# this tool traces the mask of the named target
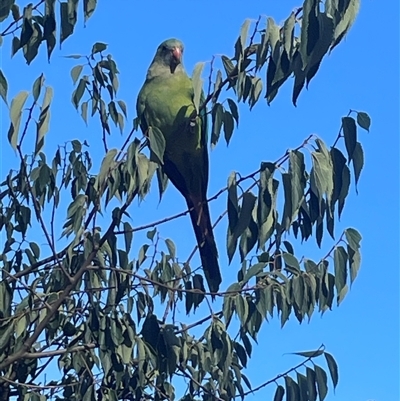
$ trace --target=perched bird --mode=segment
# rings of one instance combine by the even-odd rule
[[[182,42],[176,39],[169,39],[160,44],[157,50],[137,99],[137,112],[142,131],[146,135],[150,127],[160,130],[165,139],[165,150],[161,169],[186,200],[199,249],[203,269],[210,291],[217,292],[221,281],[221,276],[218,261],[218,253],[213,233],[207,200],[208,172],[209,167],[207,145],[207,120],[205,108],[198,116],[193,100],[194,92],[192,81],[186,73],[182,61],[182,56],[184,48]]]

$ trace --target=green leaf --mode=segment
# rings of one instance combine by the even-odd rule
[[[55,13],[54,6],[55,0],[47,0],[46,3],[45,8],[44,27],[43,38],[46,42],[48,61],[49,61],[56,44],[56,26]]]
[[[260,312],[263,317],[264,315],[266,319],[267,317],[267,313],[269,313],[271,317],[273,317],[274,301],[273,290],[273,286],[271,285],[267,285],[266,287],[260,290],[260,299],[259,303],[261,304],[260,309],[261,307],[262,311],[259,309]]]
[[[302,275],[297,275],[299,276],[294,276],[292,279],[292,285],[293,295],[295,303],[295,307],[296,305],[299,312],[303,309],[303,305],[305,300],[305,282]],[[302,317],[302,315],[300,319],[298,318],[301,324]]]
[[[12,324],[8,324],[0,337],[0,350],[2,351],[8,344],[11,339],[11,337],[14,337],[14,325]]]
[[[223,122],[224,122],[223,126],[224,130],[224,135],[227,145],[229,145],[230,140],[232,136],[234,128],[234,120],[231,113],[227,111],[225,111],[224,114]]]
[[[221,57],[224,68],[227,75],[230,76],[232,73],[235,67],[231,60],[227,56],[223,55]]]
[[[261,33],[261,42],[258,46],[256,56],[256,71],[258,71],[262,68],[265,63],[268,51],[268,47],[269,41],[268,43],[269,35],[266,33]]]
[[[75,85],[83,69],[84,65],[75,65],[71,70],[70,74],[73,81],[74,86]]]
[[[358,13],[360,5],[360,0],[349,0],[345,2],[339,2],[339,4],[345,5],[345,9],[340,10],[340,20],[335,22],[337,23],[335,27],[334,34],[331,47],[331,51],[338,45],[347,33],[352,25]]]
[[[250,76],[242,72],[239,76],[236,87],[238,99],[239,103],[241,101],[245,102],[249,97],[252,87],[252,80]]]
[[[357,142],[353,153],[353,157],[352,159],[355,178],[356,189],[358,194],[357,184],[364,164],[364,154],[362,146],[360,142]]]
[[[78,109],[79,103],[84,93],[86,86],[86,82],[87,82],[85,78],[81,78],[77,87],[76,90],[73,91],[72,98],[72,102],[76,109]]]
[[[15,0],[3,0],[0,5],[0,22],[4,21],[8,16]]]
[[[234,231],[238,221],[239,215],[239,211],[237,191],[236,175],[233,171],[228,178],[228,189],[227,204],[228,222],[227,245],[227,249],[229,261],[231,261],[236,249],[238,236],[234,236]]]
[[[129,253],[132,244],[133,234],[132,228],[129,222],[124,222],[123,228],[124,232],[125,248],[126,252]]]
[[[306,358],[313,358],[318,357],[324,353],[324,351],[322,350],[312,350],[314,351],[309,351],[299,352],[291,353],[294,355],[302,356]]]
[[[312,152],[312,156],[313,166],[311,170],[310,176],[311,190],[316,194],[318,199],[319,205],[321,205],[321,200],[326,193],[327,200],[329,205],[331,200],[333,189],[333,167],[330,159],[320,152]],[[321,218],[323,217],[323,213],[321,211],[318,217]]]
[[[42,42],[43,38],[42,29],[40,25],[34,21],[33,26],[33,32],[28,42],[24,47],[23,45],[23,51],[24,57],[27,62],[28,66],[32,61],[36,56],[37,56],[39,47]]]
[[[246,271],[246,272],[243,279],[243,282],[247,283],[250,279],[263,271],[266,265],[266,263],[257,263],[253,265]]]
[[[267,18],[267,28],[268,40],[270,47],[270,55],[268,64],[267,68],[266,87],[266,96],[267,102],[269,105],[276,95],[279,87],[285,79],[280,67],[281,49],[281,27],[276,24],[273,18]]]
[[[60,18],[61,22],[60,41],[60,45],[73,33],[74,29],[77,19],[77,9],[78,1],[70,1],[66,2],[60,2]]]
[[[316,380],[319,396],[320,401],[322,401],[325,399],[327,392],[327,375],[325,371],[320,367],[318,365],[314,365],[315,372],[316,376]]]
[[[315,141],[318,147],[319,153],[323,155],[325,158],[325,166],[326,170],[325,173],[326,185],[325,192],[327,201],[329,206],[331,202],[332,198],[333,190],[333,165],[330,153],[326,147],[325,143],[320,139],[318,137]]]
[[[25,332],[28,325],[28,323],[26,315],[22,315],[20,319],[18,319],[15,329],[15,333],[17,338],[19,337]]]
[[[185,282],[185,307],[186,313],[188,316],[193,306],[193,293],[189,290],[192,290],[192,284],[190,280],[189,280]]]
[[[273,401],[282,401],[283,399],[284,393],[285,395],[285,390],[283,386],[279,385],[278,385],[276,389]]]
[[[14,36],[12,40],[12,50],[11,52],[12,58],[16,53],[21,47],[20,44],[20,39],[18,37]]]
[[[291,58],[293,50],[294,43],[294,30],[296,22],[296,17],[294,12],[292,12],[288,18],[286,20],[283,27],[283,45],[284,49],[289,57],[290,58]]]
[[[40,95],[41,89],[43,85],[44,81],[44,75],[42,74],[34,81],[32,92],[34,99],[35,103],[37,101]]]
[[[298,385],[290,376],[286,375],[287,376],[284,376],[286,391],[286,400],[289,401],[295,401],[300,400],[300,391]]]
[[[358,250],[360,247],[360,242],[362,238],[358,231],[353,228],[349,228],[345,230],[345,234],[348,245],[355,251],[359,251]]]
[[[174,259],[176,255],[176,248],[174,242],[170,239],[166,239],[165,242],[169,252],[170,256]]]
[[[122,100],[118,100],[117,103],[121,109],[121,110],[123,113],[126,119],[127,117],[127,108],[125,102]]]
[[[80,153],[82,149],[82,145],[80,141],[78,140],[72,140],[71,142],[73,150],[75,151],[73,152]]]
[[[303,61],[305,65],[308,64],[309,57],[310,57],[316,45],[320,39],[320,35],[319,24],[317,14],[319,10],[318,0],[310,0],[304,2],[303,9],[303,15],[301,28],[301,32],[300,47]]]
[[[124,128],[124,124],[125,124],[123,115],[120,113],[118,113],[118,124],[121,134],[123,133]]]
[[[279,288],[279,292],[276,293],[276,304],[277,308],[281,315],[281,328],[283,328],[285,324],[288,320],[291,312],[291,304],[289,304],[287,299],[286,296],[286,291],[284,287],[280,286]],[[279,278],[278,272],[274,272]],[[275,260],[279,260],[278,258]],[[282,277],[284,277],[283,274]],[[276,265],[275,268],[276,270]]]
[[[18,140],[18,133],[22,114],[22,110],[29,94],[29,91],[20,91],[12,100],[10,110],[10,115],[11,123],[10,128],[8,134],[8,139],[13,149],[16,149]]]
[[[346,166],[346,159],[343,154],[338,148],[332,147],[330,151],[333,167],[333,189],[332,200],[333,206],[337,202],[342,189],[343,183],[343,170]]]
[[[157,232],[157,229],[155,228],[151,230],[146,233],[147,238],[151,240],[152,242],[154,238],[154,237]]]
[[[302,400],[307,401],[308,399],[308,391],[307,380],[306,376],[298,372],[296,372],[297,377],[297,381],[299,388],[299,400],[304,401]]]
[[[200,101],[203,93],[203,81],[201,77],[202,72],[204,68],[205,63],[203,62],[198,62],[195,66],[193,71],[192,78],[193,88],[194,92],[193,101],[197,114],[199,114]]]
[[[26,45],[30,40],[34,32],[32,25],[32,4],[30,4],[26,7],[24,7],[24,11],[23,12],[24,16],[22,26],[20,40],[20,46],[22,47]]]
[[[357,112],[357,124],[362,128],[369,132],[370,124],[371,124],[371,120],[368,114],[364,112]]]
[[[194,308],[196,309],[201,303],[203,301],[205,297],[204,292],[205,292],[204,281],[202,276],[196,273],[193,277],[193,289],[198,290],[196,293],[193,293],[193,300]]]
[[[139,252],[137,264],[139,266],[147,259],[147,255],[146,254],[149,247],[149,245],[147,244],[143,244],[139,251]]]
[[[316,382],[316,375],[313,369],[306,367],[306,371],[308,390],[308,400],[311,401],[316,401],[317,397]]]
[[[108,108],[109,114],[115,125],[118,126],[118,112],[116,108],[115,102],[114,101],[110,101],[108,105]]]
[[[348,154],[348,159],[349,163],[352,160],[356,145],[357,141],[357,129],[356,124],[354,119],[350,117],[343,117],[342,120],[343,135],[344,135],[346,149]]]
[[[339,378],[338,373],[338,367],[336,362],[332,355],[326,352],[324,352],[324,353],[331,377],[333,383],[334,389],[335,389],[338,383]]]
[[[240,260],[243,262],[249,253],[253,248],[256,244],[259,236],[258,233],[258,227],[256,221],[256,212],[257,214],[256,208],[254,208],[250,217],[250,221],[247,228],[245,229],[240,238],[239,248],[240,252]]]
[[[8,84],[6,78],[3,73],[1,69],[0,70],[0,95],[5,103],[8,105],[7,100]]]
[[[141,338],[140,337],[136,337],[137,351],[138,366],[139,372],[141,372],[143,373],[139,373],[139,377],[144,374],[145,371],[144,371],[143,367],[146,360],[146,356],[144,344]]]
[[[253,77],[255,78],[252,78],[252,82],[251,93],[249,99],[250,110],[254,107],[257,102],[258,101],[262,91],[262,82],[261,78],[257,77]]]
[[[216,145],[219,139],[221,129],[223,124],[224,118],[224,110],[223,106],[219,103],[217,103],[213,106],[212,111],[212,128],[211,141],[211,145],[214,146]]]
[[[145,342],[148,344],[155,350],[157,349],[157,344],[159,340],[160,328],[158,321],[157,316],[153,314],[149,314],[144,321],[141,333]]]
[[[352,284],[357,276],[360,267],[361,261],[361,255],[359,251],[360,250],[353,250],[348,244],[347,250],[349,258],[350,278],[350,283]]]
[[[97,4],[97,0],[84,0],[83,5],[84,3],[84,16],[85,22],[89,19],[95,10]]]
[[[88,109],[88,101],[85,101],[81,103],[81,116],[87,126]]]
[[[296,257],[293,255],[289,253],[284,252],[282,255],[283,258],[285,262],[286,269],[289,269],[289,271],[292,271],[293,268],[295,272],[300,272],[300,266],[298,261]]]
[[[314,274],[319,273],[318,267],[316,263],[313,261],[309,259],[304,259],[304,264],[305,268],[308,273],[312,273]]]
[[[112,149],[107,152],[107,153],[103,159],[102,163],[101,164],[100,171],[96,179],[94,186],[96,190],[100,190],[103,184],[105,179],[108,178],[109,173],[111,168],[113,167],[115,163],[114,159],[118,152],[117,149]]]
[[[32,251],[36,259],[39,259],[40,255],[40,249],[38,245],[34,242],[30,242],[29,244]]]
[[[247,335],[247,334],[242,331],[241,330],[240,336],[247,354],[249,357],[250,358],[251,358],[252,350],[252,346],[250,341]]]
[[[282,173],[282,180],[284,191],[285,202],[284,203],[284,208],[281,225],[285,230],[289,230],[295,213],[292,209],[293,208],[292,203],[292,184],[291,175],[288,173]]]
[[[223,314],[225,321],[226,327],[228,327],[232,317],[234,309],[233,302],[233,298],[231,295],[225,294],[223,300],[223,309],[222,307]],[[233,291],[238,290],[240,290],[240,287],[238,283],[234,283],[235,286]],[[230,286],[227,291],[228,293],[229,288],[233,286]]]
[[[67,210],[67,218],[71,218],[72,217],[84,207],[85,203],[85,195],[81,194],[79,194],[73,201],[69,206]]]
[[[348,256],[346,251],[343,246],[339,246],[335,248],[334,255],[335,282],[336,289],[338,294],[339,294],[346,284],[347,278],[347,264]]]
[[[97,42],[93,45],[91,53],[93,55],[103,51],[106,50],[108,45],[104,43],[98,42]]]
[[[350,171],[347,165],[346,164],[343,168],[342,175],[342,187],[339,196],[339,218],[340,218],[345,202],[346,197],[347,197],[350,185]]]
[[[273,174],[276,168],[273,163],[261,163],[258,200],[257,211],[257,220],[259,231],[259,241],[258,245],[259,249],[263,248],[265,243],[271,236],[275,228],[277,211],[276,213],[276,198],[279,181],[273,179]]]
[[[47,133],[49,128],[50,116],[50,105],[53,95],[53,89],[50,87],[46,87],[45,95],[44,96],[38,123],[37,124],[37,133],[35,147],[35,154],[38,154],[42,150],[44,143],[44,138]]]
[[[246,42],[248,34],[249,28],[251,21],[250,19],[246,19],[243,23],[241,27],[240,34],[240,41],[243,51],[245,48]]]
[[[241,206],[238,221],[235,227],[234,232],[234,236],[239,237],[249,225],[254,206],[257,198],[253,193],[249,192],[245,192],[243,195],[242,205]]]
[[[72,55],[64,56],[62,56],[66,58],[77,59],[83,58],[85,56],[74,54]]]
[[[323,58],[327,53],[329,49],[333,36],[334,24],[332,19],[328,14],[317,11],[317,15],[318,33],[319,38],[316,42],[310,58],[307,60],[306,73],[307,89],[309,84],[312,79],[316,74],[321,64]],[[319,9],[319,4],[315,7]]]
[[[267,28],[268,40],[270,45],[271,57],[275,64],[277,64],[280,54],[280,29],[281,29],[276,23],[273,18],[269,17],[267,19]]]
[[[304,197],[304,191],[306,186],[305,169],[304,154],[301,152],[296,150],[294,151],[290,151],[289,156],[289,165],[290,187],[291,190],[290,195],[291,212],[290,219],[290,224],[297,214],[303,201]],[[285,192],[285,199],[286,197],[286,188],[284,188]]]
[[[238,107],[235,101],[229,98],[227,100],[229,108],[230,108],[231,113],[233,117],[236,122],[237,127],[239,123],[239,116]]]
[[[160,164],[163,164],[163,161],[165,149],[166,144],[164,135],[163,134],[157,127],[149,127],[148,132],[148,136],[151,150],[157,158]]]

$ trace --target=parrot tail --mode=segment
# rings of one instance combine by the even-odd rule
[[[187,205],[190,210],[190,215],[200,253],[201,262],[208,286],[211,292],[218,292],[222,280],[218,260],[218,253],[216,243],[214,237],[209,210],[207,202],[203,203],[200,200],[187,197]]]

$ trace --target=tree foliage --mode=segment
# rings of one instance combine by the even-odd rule
[[[107,138],[116,130],[126,133],[127,105],[118,95],[119,73],[116,62],[107,52],[107,44],[95,43],[89,55],[69,55],[77,64],[70,71],[75,87],[70,100],[88,125],[92,116],[100,119],[104,154],[99,171],[94,170],[87,142],[70,138],[51,155],[42,152],[51,117],[53,89],[45,84],[43,73],[34,81],[31,90],[23,90],[9,102],[7,76],[0,70],[0,95],[9,108],[8,141],[19,157],[19,168],[10,169],[0,184],[0,228],[4,241],[1,248],[0,319],[0,399],[39,400],[109,400],[138,399],[227,400],[242,398],[276,382],[275,400],[324,400],[329,386],[338,384],[338,366],[323,346],[316,350],[297,353],[301,363],[254,388],[245,373],[262,324],[277,316],[283,327],[292,313],[299,322],[310,319],[316,309],[322,313],[341,303],[359,271],[361,235],[353,227],[335,234],[335,223],[342,215],[351,183],[356,186],[365,161],[359,137],[359,128],[369,130],[371,120],[365,112],[351,110],[338,124],[338,137],[329,148],[322,139],[312,135],[274,162],[263,160],[257,170],[245,177],[235,172],[228,177],[227,185],[208,200],[226,196],[226,211],[216,222],[227,216],[226,250],[230,263],[238,254],[239,265],[236,282],[223,283],[225,290],[216,295],[223,307],[217,311],[204,287],[201,270],[192,267],[191,258],[181,263],[172,239],[161,240],[159,225],[189,211],[140,227],[131,227],[129,211],[135,198],[145,199],[156,176],[161,197],[167,184],[156,163],[148,158],[148,145],[162,159],[163,145],[156,131],[148,139],[138,137],[136,121],[119,149],[109,149]],[[193,73],[196,109],[207,109],[211,115],[211,146],[216,146],[222,133],[228,145],[239,120],[239,103],[247,103],[250,109],[264,96],[270,104],[284,82],[293,77],[293,103],[317,73],[324,55],[338,45],[354,21],[359,5],[357,0],[326,0],[323,8],[319,1],[307,0],[279,26],[272,18],[244,21],[232,55],[213,59],[210,65],[198,64]],[[73,32],[80,6],[86,21],[95,12],[96,0],[41,1],[21,9],[12,1],[1,2],[0,21],[7,21],[0,40],[12,34],[12,55],[21,50],[28,64],[34,61],[43,44],[49,60],[58,40],[61,45]],[[324,234],[332,237],[332,248],[318,261],[296,255],[288,233],[305,243],[313,237],[320,248]],[[189,324],[174,311],[182,304],[186,312],[195,315],[200,305],[207,305],[210,313]],[[43,375],[54,360],[58,364],[59,376],[43,383]],[[133,248],[133,232],[147,230],[147,243]],[[208,86],[204,103],[200,98],[203,71],[208,68]],[[175,378],[184,378],[185,394],[176,393]],[[27,131],[37,133],[33,149],[26,144]],[[46,246],[37,244],[38,231],[45,238]],[[58,228],[54,216],[63,216],[64,224]],[[105,223],[98,223],[101,213],[108,217]],[[113,206],[111,213],[104,213],[108,204]]]

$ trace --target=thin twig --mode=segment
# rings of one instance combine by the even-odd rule
[[[253,394],[261,389],[274,382],[275,382],[281,378],[286,376],[292,372],[296,371],[298,369],[303,366],[310,361],[316,356],[317,356],[319,351],[325,348],[323,344],[315,351],[315,355],[309,357],[302,362],[295,366],[287,370],[286,372],[279,374],[272,379],[269,380],[254,388],[253,389],[246,392],[244,394],[235,396],[235,398],[244,397],[250,394]]]
[[[204,323],[212,318],[213,318],[213,316],[221,317],[223,314],[223,313],[224,312],[220,311],[216,313],[211,313],[211,314],[203,318],[196,322],[186,326],[186,324],[182,329],[175,331],[175,334],[180,334],[185,332],[191,329]]]

